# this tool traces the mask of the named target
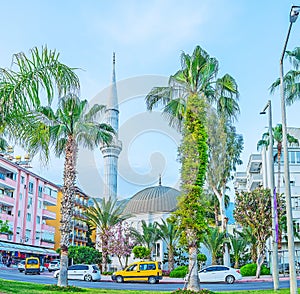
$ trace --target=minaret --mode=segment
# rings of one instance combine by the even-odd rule
[[[109,145],[101,145],[100,149],[103,155],[104,163],[104,188],[103,197],[106,199],[117,199],[117,184],[118,162],[118,157],[122,149],[122,143],[118,140],[119,120],[119,116],[118,101],[116,81],[115,68],[115,53],[113,53],[113,62],[112,83],[110,87],[110,92],[107,104],[107,108],[105,114],[105,122],[113,127],[116,133],[112,141]]]

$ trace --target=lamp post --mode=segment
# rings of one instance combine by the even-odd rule
[[[277,216],[277,212],[275,209],[276,193],[274,181],[274,171],[273,148],[273,138],[272,119],[272,115],[271,102],[269,99],[268,102],[263,110],[260,114],[266,114],[266,110],[268,109],[268,118],[269,140],[268,161],[269,165],[268,168],[269,172],[268,179],[268,185],[267,185],[271,192],[271,199],[272,221],[272,266],[273,286],[274,290],[279,290],[279,283],[278,260],[278,248],[276,228],[276,223],[278,224]]]
[[[293,223],[292,212],[291,199],[290,180],[289,167],[288,154],[287,133],[286,116],[285,93],[284,94],[285,89],[283,77],[284,77],[283,68],[283,61],[288,41],[293,23],[297,20],[299,13],[300,6],[292,6],[290,12],[290,22],[287,36],[285,41],[284,46],[280,60],[280,91],[281,101],[282,123],[283,140],[284,160],[284,168],[285,188],[286,210],[287,229],[288,241],[289,268],[290,278],[290,293],[297,294],[297,283],[295,263],[295,251],[294,242]]]

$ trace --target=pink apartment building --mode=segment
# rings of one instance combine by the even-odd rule
[[[52,220],[56,219],[56,213],[48,210],[47,207],[56,205],[57,201],[57,194],[59,187],[29,170],[17,163],[0,156],[0,219],[4,221],[7,220],[13,234],[0,234],[0,252],[2,257],[9,255],[16,259],[23,258],[28,255],[36,255],[41,257],[57,255],[53,249],[54,243],[55,227],[46,224],[46,220]]]

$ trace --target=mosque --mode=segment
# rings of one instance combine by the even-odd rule
[[[179,190],[170,187],[164,186],[163,187],[160,176],[158,186],[149,187],[142,190],[137,193],[127,201],[124,210],[124,214],[129,214],[133,216],[127,220],[130,225],[138,230],[141,230],[141,221],[144,220],[147,224],[156,222],[160,223],[162,218],[164,220],[176,209],[177,203],[177,199],[180,194]],[[112,80],[108,100],[106,104],[107,108],[105,114],[105,122],[111,125],[114,129],[116,134],[112,142],[109,146],[103,145],[100,148],[103,156],[104,168],[104,192],[103,197],[106,199],[117,199],[117,185],[118,159],[119,155],[122,151],[122,142],[118,139],[119,123],[119,113],[117,87],[115,69],[115,53],[113,53],[113,63]],[[152,253],[152,258],[158,261],[163,261],[164,253],[168,251],[165,243],[161,240],[155,243],[155,249]],[[117,258],[112,257],[112,261],[111,268],[120,269],[120,265]],[[129,257],[129,263],[133,261],[133,257]]]

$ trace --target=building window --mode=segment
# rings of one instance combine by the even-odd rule
[[[29,213],[27,213],[26,218],[26,219],[29,223],[31,220],[31,214]]]
[[[40,224],[40,220],[41,220],[40,216],[37,216],[36,219],[36,223],[39,224]]]
[[[21,176],[21,184],[24,184],[25,179],[24,176]]]
[[[20,209],[19,211],[18,209],[18,217],[20,217],[21,213]]]
[[[296,196],[291,198],[292,202],[292,209],[295,210],[300,210],[300,196]]]
[[[42,201],[40,200],[38,200],[38,208],[41,209],[42,207]]]
[[[155,251],[156,257],[160,257],[161,255],[161,251],[160,253],[161,249],[160,243],[156,243],[155,247]]]
[[[20,200],[22,200],[22,193],[20,193]]]
[[[29,182],[28,193],[33,194],[33,192],[34,184],[31,182]]]
[[[43,187],[42,186],[38,186],[38,197],[41,198],[42,198],[43,191]]]
[[[6,175],[6,177],[12,180],[16,181],[16,174],[12,172],[8,172]]]

